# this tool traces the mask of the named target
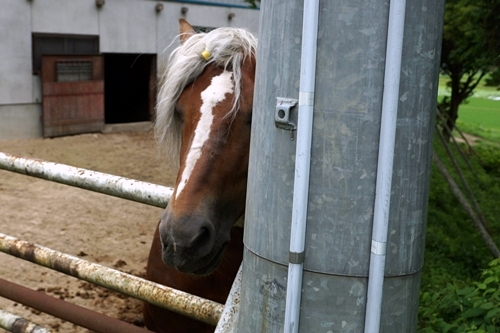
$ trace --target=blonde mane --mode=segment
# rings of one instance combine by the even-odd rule
[[[229,114],[233,114],[238,111],[241,91],[241,81],[242,77],[241,66],[246,57],[255,57],[257,43],[257,39],[247,30],[236,28],[219,28],[206,33],[194,34],[172,52],[168,60],[167,67],[160,77],[160,88],[156,108],[155,136],[160,146],[164,148],[172,165],[178,166],[179,162],[178,158],[181,140],[181,128],[182,124],[175,112],[175,106],[184,88],[199,76],[207,65],[213,63],[218,66],[233,72],[234,88],[234,102]],[[207,61],[201,55],[204,50],[208,50],[211,56]]]

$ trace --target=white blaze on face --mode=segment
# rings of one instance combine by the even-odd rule
[[[201,155],[203,146],[210,136],[210,130],[214,119],[213,110],[214,107],[225,99],[226,94],[233,92],[232,72],[224,71],[223,73],[212,78],[211,83],[201,94],[202,104],[200,111],[201,116],[196,127],[194,137],[186,158],[185,164],[181,179],[177,187],[175,198],[177,198],[185,187],[196,164]]]

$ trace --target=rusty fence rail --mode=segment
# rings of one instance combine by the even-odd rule
[[[118,319],[110,317],[77,305],[46,294],[42,292],[36,291],[16,284],[0,278],[0,296],[72,323],[98,333],[150,333],[150,331]],[[14,323],[11,331],[17,333],[45,333],[45,331],[41,331],[37,328],[31,329],[22,321],[18,321]]]
[[[172,188],[118,176],[62,164],[34,159],[20,157],[6,153],[0,152],[0,168],[9,171],[56,182],[130,200],[158,207],[165,208],[173,192]]]
[[[38,245],[9,236],[0,233],[0,251],[37,264],[78,278],[126,295],[184,315],[191,318],[216,326],[223,310],[223,305],[218,303],[171,288],[113,269]]]

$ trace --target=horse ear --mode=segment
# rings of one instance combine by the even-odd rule
[[[190,37],[195,34],[195,30],[193,28],[185,19],[181,18],[179,19],[180,33],[180,41],[182,45],[189,37]]]

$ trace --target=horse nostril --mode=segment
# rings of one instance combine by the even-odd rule
[[[209,237],[210,235],[209,229],[206,227],[202,227],[201,230],[200,234],[200,238],[202,238]]]
[[[196,251],[201,257],[207,254],[212,250],[213,242],[214,238],[210,228],[205,226],[200,228],[198,233],[192,240],[190,247]]]
[[[163,244],[162,251],[164,255],[171,261],[183,258],[201,258],[206,256],[212,252],[215,242],[216,234],[215,229],[210,220],[203,217],[189,215],[173,219],[170,217],[163,219],[160,225],[160,236]]]

